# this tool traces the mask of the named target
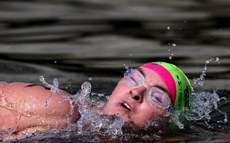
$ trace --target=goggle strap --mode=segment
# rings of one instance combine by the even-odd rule
[[[165,109],[167,111],[171,113],[173,113],[175,111],[175,107],[171,105],[169,107]]]

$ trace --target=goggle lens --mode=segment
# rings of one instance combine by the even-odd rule
[[[142,74],[137,70],[133,69],[129,69],[124,73],[124,77],[126,80],[126,84],[130,87],[139,87],[143,85],[144,83],[144,78]]]
[[[170,99],[168,95],[166,93],[155,87],[153,87],[149,89],[147,94],[147,98],[150,103],[155,106],[160,107],[166,108],[170,106],[168,105],[172,104],[170,103]]]

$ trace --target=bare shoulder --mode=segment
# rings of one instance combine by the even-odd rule
[[[51,89],[41,85],[30,83],[21,83],[17,82],[13,83],[0,82],[0,118],[5,120],[0,120],[0,132],[6,131],[4,132],[10,131],[14,133],[21,131],[26,130],[33,127],[37,127],[38,130],[43,129],[47,126],[60,129],[67,127],[67,118],[72,119],[69,121],[74,121],[79,115],[77,108],[76,105],[74,109],[72,115],[70,115],[71,106],[69,102],[70,101],[66,101],[59,103],[63,98],[57,91],[52,98],[47,106],[45,106],[47,101],[52,94]],[[65,95],[70,95],[66,92],[61,90]]]

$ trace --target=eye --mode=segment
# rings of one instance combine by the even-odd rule
[[[160,107],[158,106],[162,107],[166,107],[168,106],[170,102],[169,100],[170,100],[167,94],[160,90],[154,87],[152,87],[149,91],[147,97],[148,100],[151,104]]]
[[[154,97],[156,101],[160,103],[162,103],[162,101],[161,97],[160,97],[153,95],[153,99]]]
[[[130,75],[126,77],[125,76],[127,84],[132,87],[135,87],[139,85],[138,80],[136,77],[131,74],[132,75]]]
[[[152,91],[151,94],[152,100],[154,100],[154,102],[162,104],[160,103],[164,102],[162,101],[163,99],[161,98],[163,98],[161,93],[157,91]]]
[[[144,83],[144,79],[142,74],[138,71],[134,69],[130,69],[128,70],[124,73],[124,77],[126,80],[127,85],[132,87],[136,87],[140,86]]]

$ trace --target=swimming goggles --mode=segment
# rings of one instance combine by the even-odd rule
[[[128,86],[133,88],[137,88],[143,86],[145,86],[147,90],[146,95],[147,95],[147,99],[150,104],[160,108],[165,109],[165,110],[170,112],[174,111],[174,108],[175,107],[171,106],[171,100],[168,94],[166,93],[162,90],[157,87],[151,87],[149,83],[146,82],[144,77],[142,73],[139,70],[135,69],[128,69],[124,74],[124,78],[127,85]]]

